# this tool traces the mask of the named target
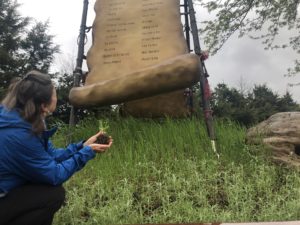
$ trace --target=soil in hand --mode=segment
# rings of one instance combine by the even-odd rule
[[[105,133],[102,134],[97,137],[96,143],[99,144],[109,144],[110,137]]]

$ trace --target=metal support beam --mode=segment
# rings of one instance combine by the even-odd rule
[[[84,0],[83,3],[83,9],[81,23],[80,28],[80,32],[78,40],[78,49],[77,53],[76,66],[74,72],[73,71],[74,81],[73,86],[77,88],[80,84],[81,77],[82,75],[82,71],[83,59],[85,58],[84,53],[84,49],[86,34],[87,29],[91,29],[86,26],[89,0]],[[72,105],[71,106],[71,110],[70,114],[69,123],[70,126],[74,126],[76,122],[76,117],[75,119],[77,109]]]
[[[202,102],[203,112],[204,110],[205,121],[207,129],[208,134],[211,140],[212,148],[213,150],[217,155],[219,158],[219,154],[217,153],[215,141],[215,134],[214,130],[213,123],[212,111],[210,107],[210,100],[208,82],[207,78],[208,76],[204,61],[201,56],[202,55],[202,51],[200,45],[198,30],[193,2],[192,0],[184,0],[184,3],[185,7],[188,7],[189,11],[190,24],[192,36],[193,36],[194,52],[199,56],[200,60],[200,74],[199,72],[200,80],[200,86]]]

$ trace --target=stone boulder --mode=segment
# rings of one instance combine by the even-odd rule
[[[273,115],[268,119],[249,129],[246,136],[246,142],[250,144],[264,144],[271,148],[272,154],[273,161],[285,164],[295,166],[300,166],[300,112],[281,112]]]

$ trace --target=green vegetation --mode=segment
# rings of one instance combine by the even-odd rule
[[[13,0],[0,0],[0,86],[4,89],[8,87],[9,82],[12,78],[24,75],[30,70],[35,69],[45,73],[47,73],[51,64],[54,59],[54,54],[59,52],[59,47],[53,42],[54,36],[49,33],[49,21],[44,22],[36,21],[32,18],[21,15],[18,2]],[[0,92],[0,97],[4,93]]]
[[[109,125],[107,120],[101,119],[103,120],[98,120],[98,125],[99,123],[98,130],[100,131],[107,132],[108,128],[109,130]]]
[[[67,191],[67,204],[56,215],[54,224],[106,224],[187,223],[220,221],[225,222],[298,220],[300,216],[300,207],[299,203],[300,195],[300,180],[297,169],[289,169],[272,164],[268,159],[269,152],[261,146],[249,146],[244,143],[245,129],[229,121],[216,121],[216,126],[218,150],[221,156],[219,161],[213,152],[206,134],[206,129],[202,120],[194,119],[174,120],[167,119],[154,121],[153,120],[117,119],[109,120],[109,132],[114,138],[114,145],[107,153],[98,155],[81,171],[76,174],[64,185]],[[83,139],[97,132],[98,125],[97,120],[89,119],[81,122],[73,131],[73,138],[77,140]],[[67,136],[67,127],[62,127],[54,140],[55,145],[60,146],[65,144]]]
[[[237,122],[248,127],[254,124],[256,124],[266,119],[272,115],[279,112],[299,111],[299,106],[293,99],[290,93],[286,92],[284,96],[280,96],[274,92],[265,84],[261,85],[255,85],[252,90],[246,92],[232,87],[229,87],[225,84],[219,83],[215,88],[213,92],[211,104],[214,113],[214,117],[222,118],[226,118]]]

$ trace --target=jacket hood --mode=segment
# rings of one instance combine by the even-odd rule
[[[23,119],[20,115],[15,109],[11,110],[9,110],[2,105],[0,105],[0,128],[4,128],[8,127],[15,128],[24,128],[31,129],[31,124]]]

